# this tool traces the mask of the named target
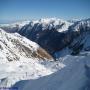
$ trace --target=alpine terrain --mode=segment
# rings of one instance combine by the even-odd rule
[[[37,20],[18,22],[10,24],[0,24],[0,88],[4,87],[9,88],[13,90],[90,90],[90,19],[76,20],[71,21],[73,20],[66,21],[61,19],[55,18],[47,18],[43,19]]]

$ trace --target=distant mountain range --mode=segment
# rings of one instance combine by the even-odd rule
[[[28,21],[18,22],[10,24],[0,24],[0,87],[8,87],[12,88],[16,87],[20,90],[90,90],[90,19],[78,20],[73,20],[67,21],[55,18],[49,18],[45,19],[42,19],[34,21]]]
[[[90,19],[87,19],[79,21],[79,20],[71,22],[62,20],[61,19],[53,18],[48,18],[50,19],[46,18],[48,19],[42,19],[34,21],[25,21],[20,23],[8,24],[7,25],[5,24],[1,25],[0,27],[6,31],[7,32],[13,33],[16,32],[37,43],[43,48],[50,54],[55,58],[56,58],[55,53],[60,51],[67,47],[68,47],[76,40],[74,39],[80,38],[81,40],[80,42],[78,41],[75,43],[79,43],[80,46],[82,41],[83,42],[87,35],[85,34],[88,32],[90,32]],[[78,51],[77,53],[75,52],[74,54],[78,54]],[[82,37],[84,39],[81,39]],[[85,46],[84,44],[83,47]]]

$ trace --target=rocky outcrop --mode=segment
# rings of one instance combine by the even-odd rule
[[[14,61],[16,61],[20,59],[21,57],[26,58],[33,58],[33,59],[37,58],[39,60],[53,60],[53,57],[50,55],[43,49],[37,44],[31,41],[26,38],[23,37],[18,34],[13,34],[7,33],[1,29],[0,30],[0,52],[1,50],[0,54],[0,58],[2,58],[3,62]]]

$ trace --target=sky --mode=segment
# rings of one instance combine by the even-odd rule
[[[77,19],[90,18],[90,0],[0,0],[0,19],[1,21],[8,20],[24,20],[33,19],[48,18],[52,18],[54,17],[64,19]]]

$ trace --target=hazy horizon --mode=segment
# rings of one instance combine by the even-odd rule
[[[42,18],[52,18],[54,17],[66,20],[75,19],[81,19],[90,18],[90,0],[0,0],[0,12],[1,10],[0,14],[1,12],[0,17],[0,23],[11,22],[15,21],[30,20],[34,20],[32,19],[36,20]]]

